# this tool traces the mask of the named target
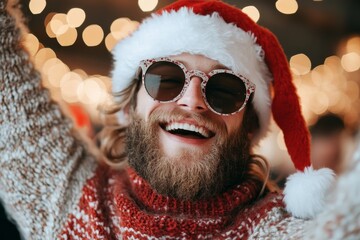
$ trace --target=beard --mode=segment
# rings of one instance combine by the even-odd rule
[[[231,134],[227,134],[226,129],[224,124],[209,121],[205,116],[197,113],[189,113],[179,109],[168,111],[157,109],[150,116],[147,123],[133,112],[132,117],[133,120],[127,129],[125,141],[126,145],[126,152],[129,164],[142,178],[146,180],[155,191],[162,195],[176,198],[182,200],[195,200],[204,199],[215,196],[227,190],[233,186],[240,183],[248,167],[250,156],[250,144],[245,125],[240,129]],[[158,132],[162,123],[184,119],[185,118],[191,118],[196,120],[200,124],[206,126],[213,126],[209,129],[217,129],[215,141],[206,153],[193,149],[186,149],[176,156],[169,157],[164,154],[159,145],[159,139]]]

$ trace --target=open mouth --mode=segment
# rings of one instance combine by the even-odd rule
[[[169,123],[161,125],[162,129],[163,129],[169,133],[175,135],[182,137],[196,139],[208,139],[214,136],[215,134],[211,131],[204,127],[188,123],[184,123],[172,122],[173,123]]]

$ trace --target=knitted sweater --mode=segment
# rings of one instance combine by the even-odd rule
[[[65,117],[58,105],[51,100],[48,93],[40,84],[40,75],[34,68],[27,53],[21,46],[21,35],[14,17],[12,6],[7,6],[6,0],[0,0],[0,137],[0,196],[5,205],[7,211],[16,222],[22,235],[27,239],[217,239],[301,239],[306,221],[292,217],[284,209],[281,194],[269,193],[261,199],[256,199],[259,189],[255,183],[249,180],[242,183],[214,198],[196,202],[182,201],[159,195],[141,178],[131,169],[114,170],[100,163],[76,133],[70,120]],[[325,229],[323,223],[318,221],[319,229]]]

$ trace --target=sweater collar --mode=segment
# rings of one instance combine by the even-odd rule
[[[131,187],[131,193],[134,200],[147,211],[159,214],[165,214],[198,217],[219,217],[229,215],[234,210],[245,206],[254,200],[258,195],[261,188],[258,182],[249,179],[221,194],[210,199],[194,201],[184,201],[161,195],[151,188],[149,184],[132,169],[128,168],[127,170]]]

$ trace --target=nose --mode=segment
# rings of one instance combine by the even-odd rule
[[[201,89],[201,83],[202,79],[198,77],[194,76],[191,80],[186,90],[183,95],[177,102],[177,104],[181,107],[186,110],[200,112],[204,111],[208,108],[207,107],[203,99]]]

